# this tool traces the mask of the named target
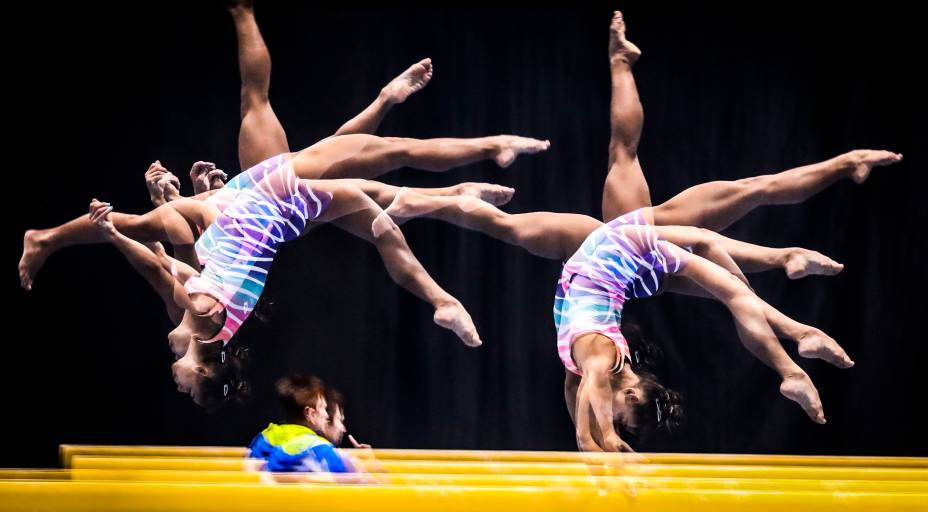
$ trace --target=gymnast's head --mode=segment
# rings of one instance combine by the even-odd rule
[[[327,409],[326,389],[321,379],[314,376],[303,374],[292,374],[277,381],[275,388],[278,400],[282,409],[285,422],[307,426],[319,434],[325,435],[329,422],[329,413]]]
[[[629,344],[630,358],[621,372],[613,382],[614,395],[613,406],[616,428],[621,428],[635,436],[640,441],[645,440],[658,431],[672,433],[682,424],[684,415],[682,394],[664,386],[657,377],[654,372],[663,365],[663,351],[656,345],[649,342],[643,337],[640,327],[632,321],[626,321],[623,326],[623,335]]]
[[[613,407],[616,428],[632,434],[640,441],[646,440],[659,431],[673,433],[682,423],[684,417],[683,398],[681,394],[662,385],[654,374],[646,371],[635,372],[630,367],[622,371],[630,373],[622,379],[623,385],[614,392]]]
[[[248,358],[248,349],[240,346],[233,342],[224,345],[222,341],[206,342],[196,341],[190,342],[185,354],[172,364],[172,374],[180,392],[189,394],[196,404],[211,411],[233,402],[243,403],[248,397],[249,387],[243,376]]]

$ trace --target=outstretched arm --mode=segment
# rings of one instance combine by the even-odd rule
[[[579,389],[580,377],[573,373],[565,370],[566,375],[565,378],[564,388],[565,402],[572,422],[576,427],[576,415],[577,397]]]
[[[94,199],[90,206],[90,221],[100,229],[104,237],[120,250],[129,262],[148,282],[162,299],[172,320],[178,324],[183,314],[183,310],[192,308],[189,297],[180,280],[184,275],[188,278],[196,273],[192,268],[164,254],[160,255],[145,245],[120,233],[109,219],[109,215],[112,211],[112,206]],[[170,270],[173,266],[174,272]]]
[[[578,388],[576,404],[576,432],[578,445],[582,451],[633,451],[630,446],[621,439],[615,429],[613,421],[613,395],[609,372],[615,367],[617,354],[613,342],[607,338],[595,333],[590,333],[579,337],[573,343],[574,359],[583,372]],[[601,445],[595,441],[591,430],[594,420],[601,437]],[[593,417],[589,416],[592,410]]]
[[[199,274],[197,271],[182,261],[168,255],[163,245],[159,242],[149,242],[144,244],[157,257],[163,269],[171,274],[178,282],[182,284],[192,277]],[[183,309],[177,306],[173,298],[161,296],[168,313],[175,325],[179,324],[183,315]],[[191,251],[195,255],[195,251]]]
[[[186,205],[195,204],[191,201],[203,201],[224,187],[227,174],[209,162],[199,161],[193,164],[190,173],[195,195],[191,197],[184,197],[179,192],[180,180],[161,165],[160,161],[154,161],[144,175],[152,203],[158,208],[166,204],[177,205],[180,211],[186,212],[185,221],[196,222],[205,230],[207,220],[202,213]],[[176,268],[175,264],[184,261],[194,265],[198,263],[193,245],[189,243],[176,243],[172,245],[176,259],[169,257],[160,242],[142,242],[157,255],[166,269]],[[175,323],[180,321],[176,317],[177,312],[166,302],[169,315]]]
[[[577,420],[576,416],[579,387],[581,381],[581,377],[569,371],[565,371],[566,375],[564,389],[565,401],[572,423],[576,429],[577,424]],[[600,448],[603,444],[602,437],[596,423],[592,423],[588,421],[589,429],[589,433],[594,443]],[[584,450],[580,443],[580,436],[576,436],[576,440],[578,444],[578,449]]]

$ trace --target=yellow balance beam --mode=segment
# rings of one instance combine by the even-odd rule
[[[510,487],[517,486],[571,488],[638,489],[675,490],[698,489],[770,491],[868,492],[889,493],[903,492],[928,494],[928,481],[827,480],[703,478],[558,476],[520,475],[488,475],[470,474],[448,475],[383,474],[378,476],[384,483],[397,485],[482,487],[487,486]],[[260,473],[241,471],[180,471],[158,470],[107,470],[86,469],[82,470],[0,470],[0,480],[59,480],[137,482],[211,483],[247,483],[264,485],[267,481]],[[300,476],[304,479],[300,483],[331,483],[329,476],[309,473]]]
[[[584,510],[588,512],[626,510],[645,512],[674,510],[728,512],[804,511],[924,511],[928,500],[928,494],[910,493],[758,492],[699,490],[641,490],[633,496],[625,492],[612,492],[599,489],[557,489],[530,487],[445,487],[338,485],[320,486],[223,484],[134,483],[39,481],[8,482],[0,482],[0,502],[7,511],[86,511],[232,512],[256,510],[334,512],[368,511],[372,510],[414,512],[439,510],[449,512],[480,510],[484,512],[508,512],[530,509],[535,512]]]
[[[500,462],[490,463],[442,461],[378,461],[368,466],[369,471],[396,473],[431,474],[551,475],[596,476],[639,476],[703,478],[743,478],[861,480],[906,480],[921,481],[928,480],[928,469],[819,467],[799,466],[692,465],[627,464],[623,465],[597,465],[573,463],[532,463]],[[72,459],[72,468],[77,469],[99,469],[130,470],[134,469],[177,470],[231,471],[255,470],[261,462],[247,459],[219,458],[105,457],[77,456]]]
[[[620,460],[634,459],[637,463],[680,464],[769,465],[928,468],[928,458],[910,457],[815,456],[731,454],[703,454],[645,453],[637,457],[619,454],[530,451],[425,450],[379,449],[372,450],[344,450],[357,458],[366,458],[373,454],[377,459],[402,460],[491,461],[498,462],[600,462],[615,463]],[[64,467],[70,467],[70,459],[76,455],[121,456],[135,457],[144,456],[177,457],[224,457],[241,458],[247,456],[247,449],[241,447],[77,445],[60,445],[60,457]]]

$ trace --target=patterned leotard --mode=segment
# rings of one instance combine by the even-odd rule
[[[215,204],[220,205],[221,215],[205,230],[194,246],[203,268],[201,274],[191,278],[184,284],[188,294],[203,293],[215,298],[225,310],[225,321],[219,332],[211,341],[220,340],[227,343],[253,310],[262,292],[279,244],[297,238],[303,230],[307,222],[317,218],[325,211],[331,199],[331,194],[315,192],[295,175],[287,155],[280,155],[260,163],[235,177],[219,192],[210,197]]]
[[[620,370],[629,352],[628,344],[620,330],[622,310],[625,301],[631,298],[646,298],[658,292],[665,274],[678,272],[685,263],[672,253],[643,216],[643,211],[639,209],[624,215],[598,228],[589,235],[578,250],[564,265],[555,296],[554,315],[558,336],[557,343],[559,356],[566,369],[578,375],[583,375],[573,359],[571,351],[573,341],[581,334],[595,332],[612,339],[617,351],[616,369]]]

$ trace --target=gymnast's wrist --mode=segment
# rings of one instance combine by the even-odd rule
[[[166,192],[160,199],[161,203],[155,206],[159,206],[162,204],[172,201],[182,196],[177,192],[169,192],[171,193]]]

